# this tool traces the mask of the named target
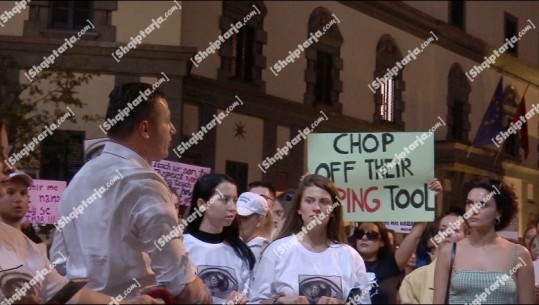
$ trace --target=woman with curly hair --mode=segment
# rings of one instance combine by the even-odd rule
[[[466,197],[466,212],[464,216],[471,230],[471,234],[465,238],[455,243],[443,245],[438,256],[435,273],[434,292],[434,303],[439,304],[448,302],[453,303],[492,304],[496,303],[511,304],[534,303],[534,273],[532,261],[530,254],[526,248],[498,236],[496,232],[501,230],[508,226],[517,211],[516,195],[513,190],[499,179],[475,178],[464,185],[463,193]],[[453,264],[450,268],[452,255],[455,248]]]

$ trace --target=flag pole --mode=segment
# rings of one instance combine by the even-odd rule
[[[530,85],[529,81],[528,83],[523,94],[521,99],[524,98],[527,91]]]
[[[493,163],[493,165],[495,165],[498,158],[503,149],[503,146],[500,147],[502,148],[498,151],[497,152],[495,159]]]
[[[527,125],[525,122],[524,127],[525,131],[526,129],[526,147],[524,147],[522,146],[523,142],[520,143],[519,152],[519,157],[520,155],[520,148],[524,148],[525,152],[524,155],[524,159],[527,159],[528,154],[529,150],[528,134],[527,129]],[[525,95],[530,85],[530,82],[528,82],[528,83],[523,94],[521,98],[521,100],[518,106],[518,109],[520,109],[521,105],[521,103],[524,103],[523,108],[524,106],[522,115],[526,115],[525,100]],[[521,134],[519,130],[519,135],[521,136],[520,140],[523,141],[524,136],[523,138],[522,132]]]
[[[467,151],[467,155],[466,159],[468,159],[471,152],[471,149],[473,145],[471,145],[466,149]]]
[[[503,145],[501,145],[500,148],[500,150],[497,150],[496,156],[494,160],[493,165],[495,165],[498,158],[500,154],[503,150]],[[502,69],[502,79],[505,75],[505,71],[506,70]],[[529,82],[528,85],[529,87]],[[527,88],[526,89],[527,91]]]

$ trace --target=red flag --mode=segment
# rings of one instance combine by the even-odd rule
[[[523,124],[521,129],[520,132],[520,147],[524,150],[525,154],[525,158],[526,160],[529,152],[529,148],[528,131],[527,122],[525,116],[526,112],[526,108],[524,94],[512,120],[513,124],[514,123],[520,120]]]

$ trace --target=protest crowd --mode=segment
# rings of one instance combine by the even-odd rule
[[[306,172],[293,190],[275,191],[275,181],[251,181],[246,192],[239,193],[237,181],[222,173],[204,173],[195,181],[188,208],[180,207],[181,196],[152,166],[152,162],[168,158],[171,140],[176,134],[166,96],[159,88],[107,131],[109,140],[100,155],[88,161],[68,184],[60,199],[58,213],[64,222],[55,230],[51,245],[44,244],[31,225],[22,223],[30,205],[28,191],[34,180],[21,170],[6,167],[6,148],[1,146],[0,225],[0,304],[35,304],[47,302],[90,304],[167,304],[178,303],[201,304],[422,304],[442,303],[493,304],[539,304],[539,221],[527,230],[522,244],[499,236],[497,232],[507,227],[517,212],[517,199],[511,187],[496,177],[476,177],[462,185],[464,207],[450,207],[432,222],[415,222],[409,233],[399,237],[382,222],[365,221],[345,222],[346,205],[339,199],[338,185],[323,175]],[[106,119],[112,119],[142,92],[152,87],[145,83],[125,83],[110,92]],[[424,182],[434,197],[443,192],[442,185],[435,177]],[[61,296],[62,287],[75,283],[85,278],[83,288],[65,297]]]

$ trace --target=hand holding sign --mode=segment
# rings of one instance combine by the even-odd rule
[[[432,179],[434,172],[434,141],[432,137],[424,139],[424,133],[404,132],[395,133],[344,133],[310,134],[308,138],[308,171],[328,177],[338,186],[339,197],[346,205],[344,221],[432,221],[434,217],[434,194],[430,191],[428,182]],[[437,190],[442,189],[438,182],[432,182],[430,187]]]
[[[429,184],[429,190],[431,190],[435,192],[437,194],[441,192],[442,192],[443,189],[441,184],[437,178],[433,178]]]

